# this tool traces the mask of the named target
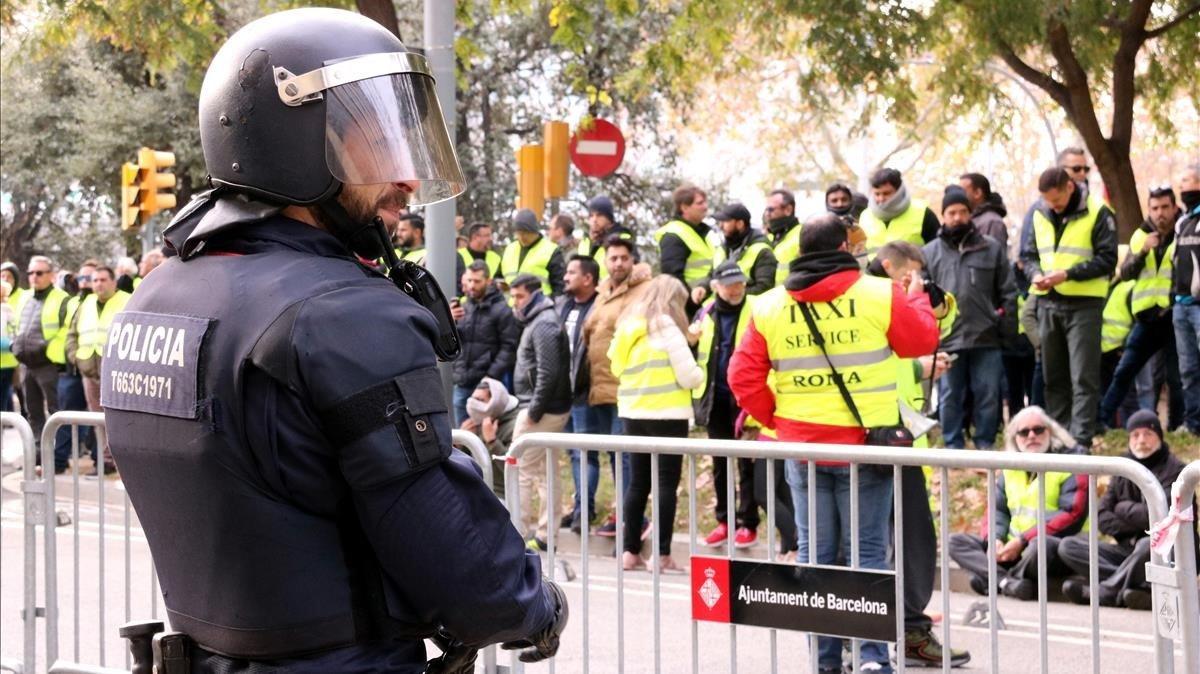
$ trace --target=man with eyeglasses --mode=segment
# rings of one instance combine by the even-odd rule
[[[1100,424],[1115,425],[1114,417],[1131,384],[1145,365],[1158,353],[1163,353],[1166,378],[1170,392],[1168,428],[1173,429],[1181,424],[1183,415],[1182,390],[1171,314],[1172,298],[1171,293],[1172,261],[1175,244],[1174,224],[1180,215],[1174,192],[1169,185],[1152,189],[1149,196],[1149,216],[1130,239],[1129,252],[1119,271],[1120,281],[1134,281],[1131,298],[1131,309],[1135,321],[1100,407]],[[1148,409],[1154,409],[1156,405],[1152,395]]]
[[[989,522],[982,522],[981,536],[965,533],[951,534],[949,541],[949,556],[970,575],[969,582],[971,589],[982,595],[988,595],[989,540],[993,541],[992,552],[997,562],[998,591],[1004,595],[1028,601],[1037,597],[1037,556],[1039,475],[1021,470],[1003,470],[999,476],[995,493],[995,530],[989,531]],[[1086,530],[1088,503],[1087,475],[1058,472],[1043,473],[1045,484],[1045,541],[1047,578],[1064,578],[1071,572],[1058,555],[1059,542],[1064,538]],[[1071,454],[1087,454],[1086,448],[1076,444],[1070,433],[1038,406],[1029,406],[1014,415],[1005,431],[1005,450],[1013,452]]]
[[[1111,276],[1117,261],[1117,240],[1115,218],[1110,209],[1090,194],[1086,183],[1075,181],[1063,167],[1051,167],[1040,174],[1038,186],[1042,199],[1033,216],[1032,232],[1020,254],[1031,283],[1030,293],[1038,298],[1036,308],[1047,410],[1053,418],[1067,426],[1080,444],[1089,447],[1097,429],[1096,417],[1101,395],[1101,341],[1102,315]]]
[[[59,373],[65,368],[65,342],[70,298],[66,292],[54,286],[55,270],[52,260],[44,256],[36,255],[30,259],[28,266],[29,292],[23,293],[16,308],[17,328],[11,351],[23,368],[22,380],[29,420],[36,442],[40,443],[41,434],[47,417],[59,411],[58,390]],[[55,459],[55,474],[63,473],[67,470],[69,447],[65,452],[56,446]]]
[[[1200,437],[1200,164],[1194,164],[1186,169],[1180,177],[1180,197],[1184,207],[1184,214],[1177,223],[1171,289],[1173,301],[1173,321],[1185,405],[1184,424],[1191,433]]]

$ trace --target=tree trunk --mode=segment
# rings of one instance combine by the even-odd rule
[[[1107,197],[1116,216],[1119,242],[1127,242],[1132,234],[1143,221],[1144,217],[1137,188],[1135,175],[1129,153],[1112,149],[1112,143],[1106,143],[1105,153],[1092,152],[1104,184],[1107,189]]]

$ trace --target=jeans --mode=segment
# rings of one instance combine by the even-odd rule
[[[851,546],[850,497],[850,467],[816,466],[814,488],[816,512],[816,564],[835,564],[840,549],[849,554]],[[888,569],[888,532],[893,503],[893,480],[891,470],[885,471],[859,466],[859,567],[866,569]],[[809,563],[808,494],[808,465],[797,461],[787,461],[786,476],[791,490],[795,510],[799,547],[797,559],[799,563]],[[819,667],[840,667],[842,662],[842,638],[819,636],[817,642]],[[888,647],[886,643],[865,641],[861,645],[861,657],[864,662],[889,663]]]
[[[1112,380],[1103,398],[1100,408],[1100,419],[1106,422],[1112,418],[1139,374],[1156,353],[1161,352],[1165,357],[1166,378],[1170,392],[1169,428],[1178,425],[1181,414],[1179,402],[1183,395],[1180,383],[1180,375],[1176,357],[1175,340],[1172,323],[1164,318],[1148,322],[1137,321],[1128,336],[1122,356],[1113,374]],[[1153,410],[1153,404],[1148,408]]]
[[[975,446],[980,449],[991,448],[994,444],[1000,421],[1000,405],[1001,383],[1004,372],[1002,353],[999,348],[980,348],[957,351],[958,359],[941,379],[939,406],[939,414],[946,446],[950,448],[964,448],[964,412],[962,403],[969,388],[973,399],[973,421]]]
[[[618,435],[622,435],[622,425],[614,404],[591,405],[581,403],[573,406],[567,430],[574,433]],[[589,518],[596,516],[595,496],[598,486],[600,474],[599,453],[590,450],[587,454],[587,498]],[[573,449],[569,451],[575,490],[573,513],[581,513],[580,488],[581,477],[580,450]],[[621,493],[616,497],[621,498],[628,489],[631,478],[631,472],[628,453],[622,453],[622,478]],[[609,459],[615,482],[616,464],[616,452],[609,452]]]
[[[462,423],[468,419],[466,408],[466,401],[470,398],[474,388],[463,387],[454,385],[452,395],[452,402],[454,413],[454,422],[455,428],[461,427]]]
[[[1177,303],[1173,309],[1173,323],[1184,402],[1184,425],[1194,434],[1200,435],[1200,304],[1182,305]]]
[[[59,411],[88,411],[88,406],[81,376],[77,374],[59,373],[56,390]],[[56,465],[65,465],[72,452],[71,427],[65,424],[56,432],[55,457]],[[78,436],[80,447],[89,449],[94,463],[98,463],[93,428],[80,426]]]
[[[657,540],[659,555],[670,556],[677,502],[677,495],[682,469],[682,455],[635,453],[630,460],[633,475],[630,486],[624,496],[623,551],[639,554],[642,546],[642,519],[654,487],[658,492],[658,508],[653,511],[653,535]],[[672,438],[686,438],[688,434],[688,421],[672,419],[661,420],[633,419],[625,418],[623,422],[627,435],[650,436]],[[658,484],[652,487],[652,459],[656,455],[658,460]]]

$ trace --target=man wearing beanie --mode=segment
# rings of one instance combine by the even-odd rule
[[[576,252],[580,255],[592,257],[597,263],[600,269],[600,281],[608,277],[608,273],[605,262],[605,248],[604,243],[612,236],[618,236],[623,239],[632,240],[633,236],[632,231],[615,223],[614,207],[610,198],[604,195],[599,195],[588,201],[588,220],[589,230],[588,235],[580,242]]]
[[[1142,610],[1151,609],[1151,597],[1145,575],[1145,564],[1150,561],[1149,515],[1142,493],[1136,485],[1125,477],[1114,476],[1098,505],[1098,532],[1112,537],[1117,543],[1098,542],[1097,555],[1099,606],[1122,606]],[[1163,438],[1162,424],[1154,412],[1141,410],[1130,416],[1126,425],[1129,435],[1128,451],[1124,456],[1140,463],[1153,473],[1167,494],[1185,466],[1170,450]],[[1088,537],[1085,533],[1061,540],[1058,551],[1062,560],[1076,575],[1064,581],[1062,592],[1072,601],[1083,605],[1090,602]]]
[[[958,357],[954,365],[940,381],[939,414],[946,447],[965,448],[963,403],[969,390],[973,397],[974,444],[977,449],[992,448],[1001,422],[1001,383],[1003,375],[1002,345],[1016,335],[1016,288],[1005,249],[998,241],[979,232],[972,220],[969,200],[964,190],[956,184],[946,188],[942,203],[942,224],[937,238],[923,247],[929,275],[935,283],[957,299],[958,315],[940,349]]]
[[[542,236],[537,215],[531,209],[519,209],[513,218],[514,240],[505,248],[501,262],[501,275],[510,286],[520,274],[530,274],[542,280],[542,291],[547,297],[560,295],[563,290],[565,266],[561,249],[548,239]]]
[[[714,249],[714,269],[727,261],[733,261],[748,279],[746,291],[749,295],[757,295],[772,289],[775,285],[777,261],[765,235],[750,226],[751,212],[742,204],[734,201],[716,213],[715,218],[723,235],[723,242],[721,246]]]
[[[1200,436],[1200,163],[1187,168],[1180,177],[1179,188],[1184,213],[1176,225],[1175,252],[1172,271],[1173,323],[1185,405],[1184,424],[1192,434]]]

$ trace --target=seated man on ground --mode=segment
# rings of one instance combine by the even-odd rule
[[[1029,601],[1037,596],[1038,474],[1020,470],[1003,470],[999,476],[996,492],[994,532],[983,522],[982,537],[964,533],[951,534],[948,553],[959,566],[969,572],[971,588],[979,594],[988,595],[988,535],[994,543],[994,552],[998,566],[998,589],[1004,595]],[[1087,475],[1061,472],[1045,473],[1045,541],[1047,578],[1063,578],[1071,571],[1060,559],[1058,550],[1061,539],[1087,529]],[[1038,406],[1028,406],[1015,415],[1005,429],[1005,447],[1007,451],[1032,453],[1087,454],[1086,449],[1076,444],[1070,433]]]
[[[1098,505],[1098,532],[1112,537],[1116,543],[1097,541],[1098,603],[1102,606],[1123,606],[1140,610],[1151,610],[1151,597],[1145,575],[1145,564],[1150,561],[1149,514],[1141,490],[1127,478],[1114,476]],[[1186,464],[1172,453],[1163,438],[1163,430],[1159,418],[1150,410],[1140,410],[1132,415],[1125,425],[1129,433],[1128,451],[1124,456],[1140,463],[1153,473],[1168,494]],[[1062,592],[1074,603],[1090,604],[1089,561],[1089,545],[1087,535],[1078,535],[1062,540],[1058,552],[1063,562],[1076,574],[1064,582]]]

